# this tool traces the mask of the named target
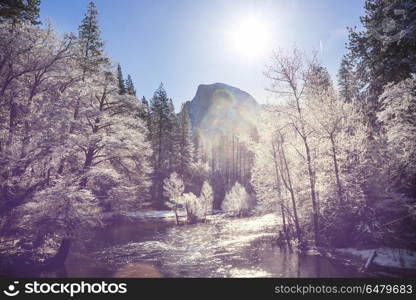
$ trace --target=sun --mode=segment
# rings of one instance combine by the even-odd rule
[[[269,42],[270,41],[269,30],[267,23],[258,17],[249,17],[241,20],[233,25],[231,30],[229,34],[229,40],[234,51],[244,58],[249,59],[253,59],[258,57],[265,53],[268,48]]]

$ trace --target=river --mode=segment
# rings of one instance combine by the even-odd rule
[[[206,223],[176,226],[165,222],[156,222],[140,223],[132,221],[115,224],[97,233],[91,241],[85,243],[87,247],[74,245],[69,254],[64,272],[56,275],[72,277],[110,277],[119,269],[129,264],[136,263],[150,265],[156,268],[166,277],[355,277],[359,275],[354,269],[317,255],[303,254],[278,247],[275,242],[276,232],[279,226],[277,217],[273,214],[261,216],[230,219],[216,216]],[[52,276],[52,274],[43,274],[43,276]]]

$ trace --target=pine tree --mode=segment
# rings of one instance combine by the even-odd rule
[[[182,176],[184,174],[180,168],[181,163],[180,146],[181,142],[180,123],[179,115],[175,113],[172,102],[171,104],[170,102],[169,117],[172,127],[172,129],[168,140],[169,144],[170,153],[169,160],[169,165],[171,172],[177,172]]]
[[[98,13],[94,2],[89,2],[88,9],[83,20],[79,28],[79,38],[82,52],[81,54],[80,63],[83,70],[84,77],[87,73],[96,71],[100,65],[108,63],[108,59],[104,55],[104,44],[101,39],[101,35],[100,30],[98,23],[97,16]]]
[[[178,158],[178,164],[177,162],[178,171],[185,179],[190,178],[191,172],[191,168],[193,157],[193,148],[192,137],[191,124],[187,108],[183,106],[178,118],[177,136],[176,140],[178,144],[177,146],[178,152],[177,154]]]
[[[150,109],[149,104],[146,98],[143,96],[141,100],[140,100],[142,108],[142,112],[140,117],[146,122],[148,123],[150,119]]]
[[[28,1],[20,0],[2,0],[0,3],[0,21],[8,20],[12,20],[13,24],[18,22],[25,21],[29,22],[34,25],[37,25],[41,23],[38,19],[39,19],[39,10],[40,0],[26,0]]]
[[[151,99],[150,114],[150,137],[153,149],[153,164],[154,170],[153,177],[152,196],[155,206],[159,208],[163,207],[163,179],[167,177],[170,172],[171,166],[171,160],[172,130],[173,126],[171,116],[171,102],[164,88],[162,82],[159,87],[155,92],[153,98]]]
[[[149,104],[146,98],[143,96],[141,101],[143,105],[149,106]]]
[[[410,78],[416,73],[416,25],[414,21],[416,18],[416,2],[407,0],[388,1],[382,0],[366,0],[365,5],[365,15],[361,17],[361,22],[364,28],[360,33],[350,28],[348,48],[349,54],[355,63],[355,68],[367,85],[365,93],[367,95],[366,103],[363,105],[370,122],[375,126],[375,114],[379,109],[378,97],[382,92],[385,85],[390,82],[397,83],[405,79]]]
[[[149,109],[150,111],[149,105],[145,97],[143,95],[142,100],[139,100],[140,106],[141,108],[139,114],[140,119],[142,119],[145,123],[147,126],[148,124],[150,113]]]
[[[122,95],[126,94],[126,88],[120,64],[118,64],[117,69],[117,76],[118,84],[119,94]]]
[[[340,68],[338,74],[338,85],[341,97],[344,102],[350,102],[357,98],[357,90],[354,76],[354,72],[352,62],[348,58],[344,56],[341,62]]]
[[[126,82],[126,89],[128,94],[134,96],[136,96],[136,92],[132,79],[130,75],[128,75]]]
[[[143,96],[141,100],[140,99],[141,105],[141,109],[139,113],[139,116],[142,121],[143,119],[144,124],[146,125],[147,131],[147,140],[150,141],[151,141],[152,120],[151,117],[151,109],[149,105],[149,103],[145,97]]]
[[[310,63],[309,68],[309,69],[306,73],[307,78],[306,87],[309,92],[315,93],[324,90],[329,90],[332,85],[332,81],[329,74],[328,70],[324,67],[322,66],[318,63],[314,62],[315,63]]]

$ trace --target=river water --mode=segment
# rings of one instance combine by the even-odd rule
[[[191,225],[174,226],[163,222],[150,222],[146,223],[130,222],[124,222],[113,225],[99,233],[89,242],[87,248],[75,245],[72,249],[66,263],[66,276],[73,277],[110,277],[119,269],[130,264],[144,264],[153,266],[157,269],[166,277],[354,277],[358,276],[354,269],[334,262],[318,255],[302,254],[282,248],[276,245],[275,239],[279,226],[277,216],[272,214],[262,216],[230,219],[215,216],[206,223]]]

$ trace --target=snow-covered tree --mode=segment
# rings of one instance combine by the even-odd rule
[[[166,197],[172,202],[173,202],[175,215],[177,223],[178,224],[179,224],[179,220],[177,212],[179,206],[183,201],[184,203],[183,198],[182,196],[184,192],[185,188],[184,183],[180,176],[175,172],[172,172],[169,177],[164,179],[163,183],[164,195]]]
[[[117,67],[117,72],[118,90],[119,94],[122,95],[126,94],[126,87],[122,72],[122,70],[120,64],[118,64]]]
[[[213,209],[213,205],[214,197],[212,188],[208,181],[204,181],[203,185],[202,186],[200,194],[200,198],[201,198],[205,207],[205,214],[210,213],[211,213]]]
[[[360,82],[358,77],[354,68],[353,62],[352,62],[350,57],[344,56],[341,62],[339,71],[338,72],[338,82],[339,92],[341,97],[344,102],[349,102],[360,101],[360,93],[362,89],[359,87]]]
[[[331,157],[333,165],[333,172],[336,182],[338,198],[341,204],[343,203],[343,190],[340,176],[338,152],[339,136],[344,127],[347,111],[346,107],[348,106],[344,101],[340,101],[338,93],[331,86],[315,84],[315,88],[313,92],[309,94],[308,109],[307,116],[309,125],[314,131],[316,136],[320,142],[320,152],[323,152]]]
[[[0,194],[1,219],[0,230],[1,236],[12,236],[19,232],[18,239],[26,245],[36,240],[40,249],[47,236],[52,236],[58,245],[64,240],[71,241],[83,227],[100,225],[103,210],[116,214],[140,207],[143,202],[148,200],[151,168],[149,162],[152,154],[146,126],[136,113],[142,108],[135,97],[118,95],[113,71],[109,64],[104,64],[105,59],[85,76],[86,69],[79,65],[80,56],[85,57],[84,53],[80,53],[76,39],[71,34],[61,39],[56,37],[50,25],[43,30],[24,23],[13,24],[4,21],[0,26],[0,42],[5,54],[2,58],[0,73]],[[120,109],[121,104],[131,109]],[[33,253],[39,251],[33,247]]]
[[[34,227],[39,233],[43,233],[43,236],[36,236],[37,239],[43,242],[48,235],[55,233],[61,234],[61,238],[72,240],[73,236],[77,232],[93,227],[102,225],[102,209],[96,196],[89,189],[80,189],[78,183],[78,179],[74,176],[69,177],[63,177],[54,179],[48,187],[34,194],[33,198],[28,202],[21,206],[15,213],[19,218],[17,224],[19,228],[30,232]]]
[[[410,194],[414,194],[416,190],[414,184],[416,177],[416,83],[416,79],[408,79],[396,84],[390,84],[386,86],[384,91],[379,100],[380,102],[381,110],[377,115],[379,121],[386,135],[389,150],[394,160],[396,167],[394,171],[394,177],[401,181],[400,185]]]
[[[9,23],[1,23],[0,28],[0,42],[5,54],[2,58],[3,62],[0,72],[0,140],[1,188],[0,197],[3,207],[2,212],[7,213],[27,200],[34,191],[49,181],[48,170],[58,169],[60,157],[66,146],[65,141],[68,136],[66,130],[68,125],[71,100],[64,101],[65,97],[70,95],[76,85],[77,72],[68,71],[68,69],[76,70],[76,66],[71,58],[75,45],[74,39],[69,36],[62,41],[54,37],[53,29],[49,26],[45,29],[38,29],[26,24],[17,24],[11,32]]]
[[[298,201],[299,195],[296,193],[299,188],[294,186],[293,171],[293,161],[292,157],[288,157],[288,144],[285,138],[292,137],[288,134],[288,130],[283,112],[278,112],[282,109],[268,104],[260,116],[258,124],[259,134],[258,138],[250,143],[250,149],[255,155],[251,182],[254,188],[257,202],[257,209],[261,211],[275,211],[280,215],[282,222],[284,232],[287,240],[292,238],[288,235],[293,224],[296,238],[301,241],[302,235],[298,213]],[[295,180],[298,184],[303,182],[299,180]],[[287,197],[289,193],[290,197]]]
[[[143,96],[141,100],[140,99],[141,109],[138,115],[140,119],[144,122],[148,130],[149,134],[148,139],[150,140],[151,121],[150,114],[150,109],[149,104],[146,98]]]
[[[241,216],[245,215],[249,211],[251,202],[251,196],[247,192],[245,188],[241,184],[237,182],[226,195],[221,206],[222,210],[234,216]]]
[[[185,204],[186,211],[187,213],[187,217],[188,223],[192,224],[198,222],[203,221],[205,220],[205,216],[206,208],[202,198],[196,196],[195,194],[191,193],[185,193],[183,196],[183,201]]]
[[[136,92],[131,76],[132,75],[128,75],[125,83],[126,85],[126,90],[129,95],[136,96]]]
[[[311,141],[313,138],[313,130],[308,123],[305,114],[305,107],[307,103],[307,94],[312,93],[315,87],[313,84],[317,74],[321,74],[316,67],[316,58],[309,58],[300,50],[295,48],[288,52],[280,50],[274,53],[271,64],[267,69],[265,74],[267,78],[271,80],[271,84],[270,91],[279,96],[284,97],[285,103],[285,111],[287,115],[287,125],[291,127],[297,134],[303,148],[302,152],[298,151],[304,159],[309,183],[310,197],[312,206],[314,235],[316,245],[320,245],[319,232],[319,210],[316,189],[316,173],[314,169],[313,143]],[[311,81],[311,75],[314,80]]]
[[[191,177],[191,171],[193,159],[193,148],[191,126],[189,115],[186,106],[183,106],[178,118],[175,128],[175,138],[174,143],[175,143],[173,151],[175,151],[177,156],[176,168],[178,173],[180,174],[189,181]]]

